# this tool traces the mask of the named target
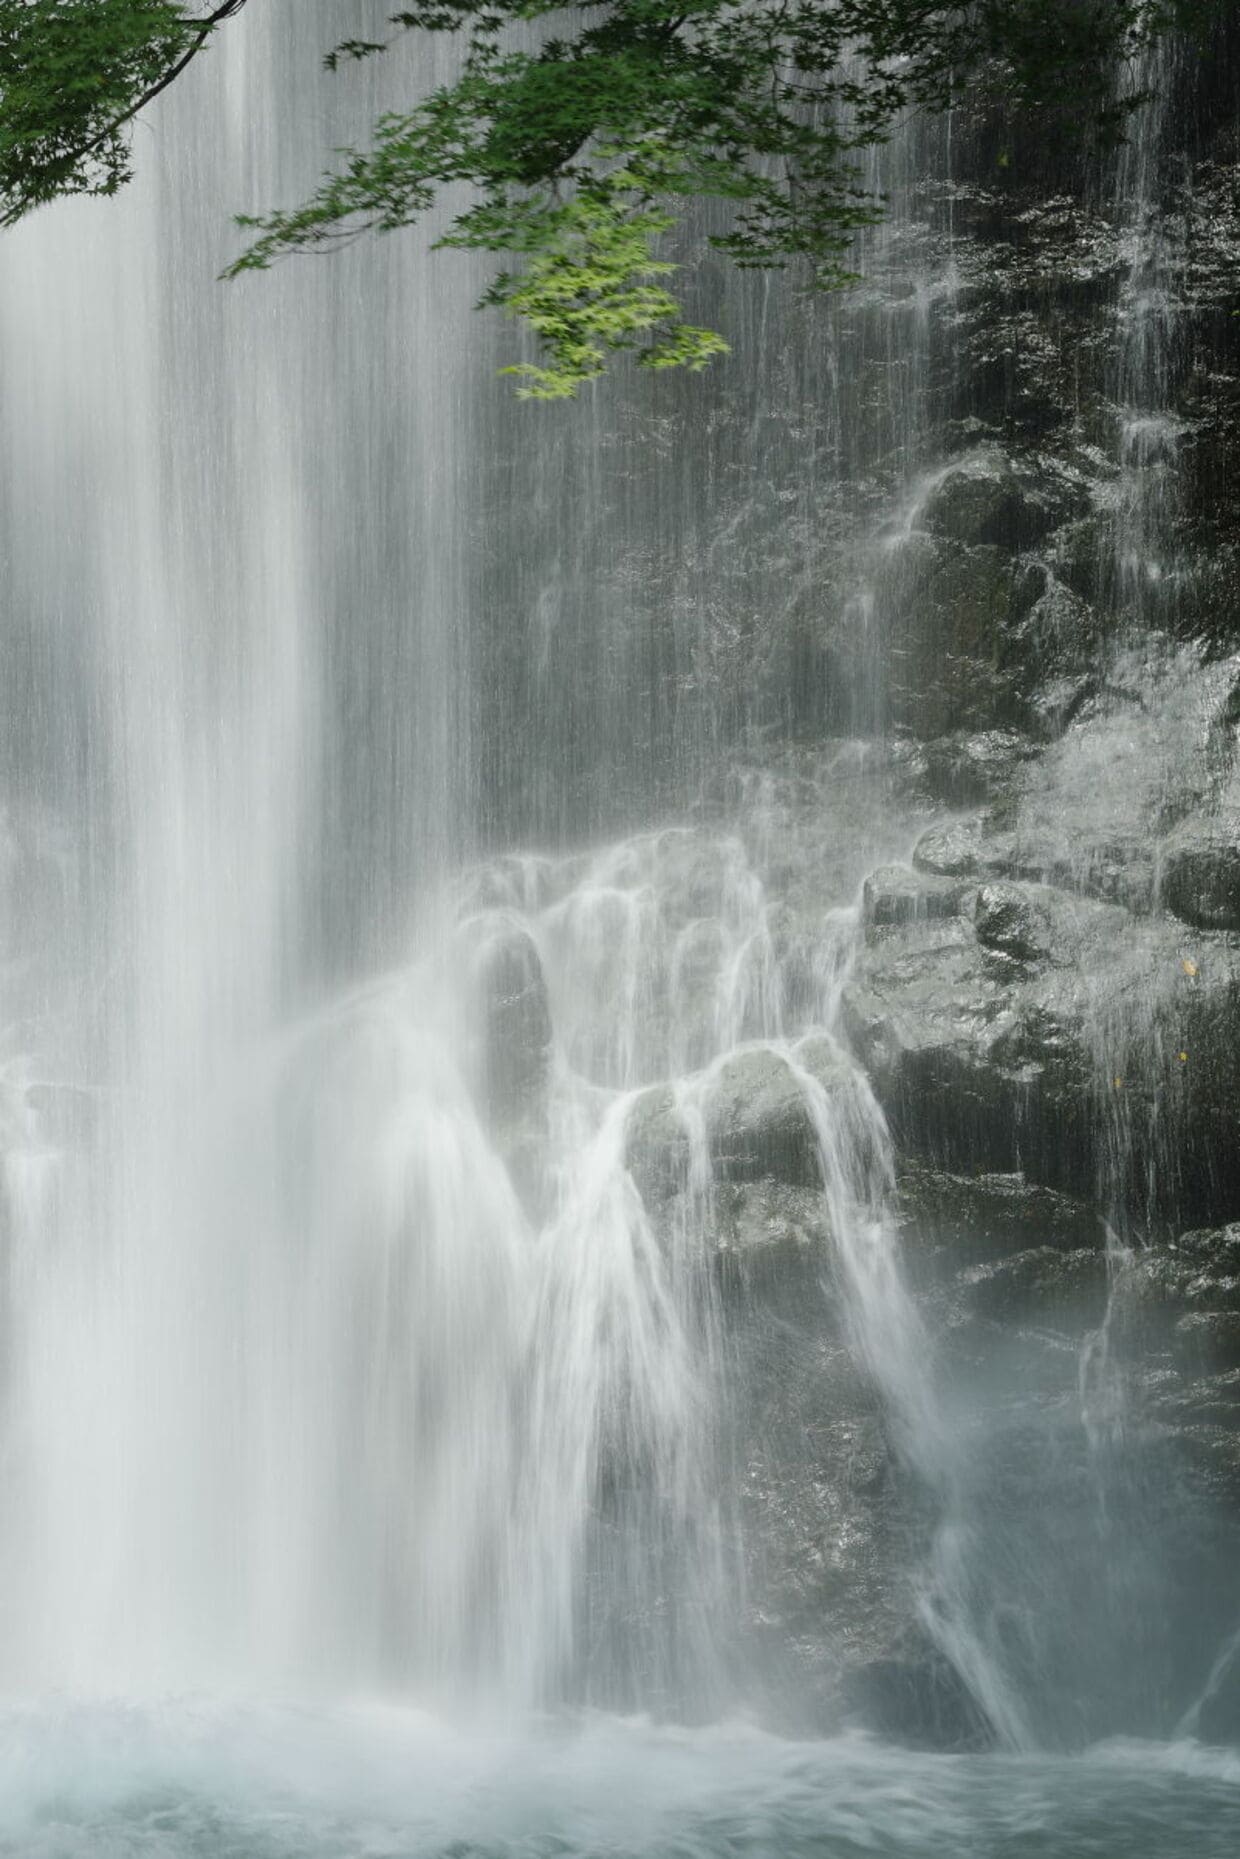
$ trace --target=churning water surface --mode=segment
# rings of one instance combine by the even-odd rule
[[[107,1703],[8,1711],[0,1735],[0,1852],[10,1859],[182,1859],[741,1859],[893,1859],[930,1854],[958,1859],[1230,1859],[1240,1847],[1240,1756],[1193,1744],[1108,1743],[1078,1757],[929,1756],[854,1738],[822,1742],[783,1741],[740,1724],[693,1731],[656,1727],[646,1720],[597,1717],[511,1728],[458,1728],[397,1707],[366,1706],[323,1712],[242,1705],[226,1708],[183,1700],[153,1710]]]

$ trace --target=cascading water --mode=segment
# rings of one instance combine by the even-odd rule
[[[12,1370],[6,1600],[13,1671],[67,1683],[169,1678],[198,1662],[227,1672],[255,1641],[248,1573],[265,1562],[260,1491],[277,1473],[262,1461],[251,1386],[268,1347],[260,1289],[279,1192],[260,1154],[240,1181],[222,1143],[244,1055],[329,970],[390,932],[382,897],[352,881],[343,847],[396,830],[390,811],[375,819],[364,791],[378,761],[393,798],[414,780],[427,801],[366,865],[368,885],[402,884],[410,866],[434,871],[460,827],[448,580],[454,575],[451,438],[433,469],[406,479],[399,440],[373,496],[386,536],[433,533],[416,605],[394,577],[384,593],[346,567],[355,524],[322,519],[376,469],[364,430],[368,375],[402,337],[379,313],[362,339],[340,341],[341,298],[282,279],[263,306],[205,286],[227,244],[191,174],[209,172],[220,199],[287,182],[314,142],[268,135],[269,95],[286,55],[278,15],[258,14],[194,75],[157,169],[110,220],[69,211],[16,236],[4,296],[8,546],[23,612],[10,684],[19,826],[48,806],[74,822],[73,882],[26,935],[13,1019],[69,974],[73,1004],[38,1019],[33,1073],[91,1112],[56,1181],[56,1214],[19,1242],[22,1322]],[[447,369],[411,381],[403,440],[423,424],[454,432]],[[382,259],[368,277],[377,294],[394,285]],[[347,640],[350,670],[333,675]]]
[[[209,282],[231,251],[223,214],[296,196],[386,99],[368,65],[348,92],[316,65],[336,22],[321,2],[251,7],[153,115],[159,154],[118,204],[59,208],[13,235],[0,297],[3,522],[12,614],[4,654],[5,897],[0,1585],[0,1852],[466,1852],[997,1851],[1033,1824],[1060,1850],[1125,1854],[1196,1801],[1235,1823],[1235,1763],[1197,1749],[1115,1745],[1076,1767],[1032,1749],[1201,1725],[1154,1633],[1139,1659],[1114,1648],[1121,1609],[1153,1611],[1173,1498],[1114,1471],[1116,1315],[1049,1375],[1020,1324],[991,1357],[948,1322],[864,1047],[870,941],[980,913],[976,868],[915,896],[907,860],[927,825],[964,808],[955,760],[946,798],[917,780],[923,739],[955,751],[978,619],[934,512],[947,492],[983,493],[1003,466],[995,435],[944,409],[964,389],[943,334],[968,313],[946,137],[911,126],[868,174],[891,193],[890,222],[863,240],[866,286],[836,306],[805,305],[771,280],[729,285],[730,375],[601,391],[590,408],[516,408],[489,376],[504,336],[465,316],[477,279],[405,238],[227,289]],[[1109,899],[1114,846],[1097,832],[1065,847],[1064,817],[1121,760],[1131,812],[1156,805],[1169,726],[1210,776],[1228,677],[1195,652],[1128,641],[1100,681],[1158,724],[1056,738],[1011,801],[1012,870],[1071,882],[1082,924]],[[1111,594],[1165,626],[1175,477],[1166,306],[1177,255],[1143,239],[1158,139],[1144,116],[1121,186],[1130,226]],[[1127,1070],[1140,936],[1120,987],[1083,974],[1096,1078]],[[1160,1204],[1132,1191],[1135,1124],[1103,1092],[1107,1216]],[[866,1740],[786,1741],[861,1725],[981,1756],[911,1757]],[[995,543],[968,530],[966,568],[1006,590]],[[918,614],[949,590],[948,646],[925,647]],[[1136,1518],[1150,1520],[1158,1554],[1121,1553]],[[1154,1015],[1178,1013],[1187,954]],[[877,905],[863,879],[901,873]]]
[[[5,297],[10,435],[43,434],[43,452],[12,454],[12,549],[55,675],[37,694],[58,707],[19,765],[31,809],[52,803],[78,822],[76,891],[57,914],[34,988],[72,976],[86,1009],[38,1027],[50,1105],[18,1161],[11,1304],[21,1313],[9,1398],[11,1507],[4,1540],[10,1681],[146,1690],[187,1683],[373,1683],[553,1703],[609,1613],[650,1609],[661,1583],[685,1588],[684,1656],[662,1650],[612,1685],[633,1648],[595,1658],[578,1694],[701,1709],[730,1550],[710,1484],[709,1367],[719,1347],[699,1259],[711,1185],[703,1173],[667,1259],[624,1170],[624,1117],[601,1096],[706,1065],[738,1043],[786,1030],[761,887],[742,857],[665,947],[664,900],[628,845],[536,917],[556,1028],[540,1174],[522,1202],[485,1111],[494,1080],[461,1065],[490,930],[475,913],[462,931],[472,967],[445,971],[433,899],[470,838],[465,536],[481,508],[459,477],[478,353],[455,340],[454,290],[432,303],[415,254],[388,247],[324,281],[281,276],[267,297],[201,288],[227,250],[211,204],[295,187],[321,131],[253,138],[295,45],[261,9],[194,74],[167,134],[167,163],[108,219],[70,212],[20,235],[21,270]],[[407,977],[314,1017],[303,1035],[277,1029],[330,978],[414,943],[427,950]],[[399,324],[413,304],[430,366],[402,362]],[[393,369],[408,388],[396,418],[376,411]],[[616,1517],[592,1516],[600,1479],[615,1486]],[[210,173],[181,224],[186,174]],[[667,1046],[651,1050],[651,1011],[667,1014]],[[66,1142],[64,1098],[89,1110]]]

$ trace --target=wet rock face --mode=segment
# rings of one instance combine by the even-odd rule
[[[952,731],[985,729],[1024,718],[1020,682],[1007,647],[1044,588],[1044,577],[1036,566],[1018,563],[992,544],[964,544],[915,530],[891,543],[875,567],[874,596],[887,644],[885,681],[889,722],[928,742]]]
[[[922,1256],[928,1253],[931,1274],[946,1262],[956,1264],[998,1259],[1040,1248],[1066,1253],[1098,1251],[1103,1241],[1103,1223],[1090,1203],[1065,1196],[1029,1180],[1023,1173],[954,1175],[905,1157],[899,1172],[899,1214],[908,1269],[920,1279],[928,1272]]]
[[[864,945],[844,993],[844,1021],[902,1149],[959,1173],[1020,1171],[1043,1186],[1085,1197],[1137,1231],[1166,1231],[1240,1211],[1240,949],[1240,737],[1235,725],[1240,655],[1149,637],[1094,662],[1048,741],[1033,726],[951,734],[917,747],[908,776],[929,805],[944,788],[967,815],[930,820],[909,862],[876,865],[863,884]]]
[[[872,873],[863,893],[862,942],[846,995],[847,1020],[900,1144],[898,1211],[906,1265],[957,1421],[978,1437],[961,1470],[983,1607],[1013,1619],[1033,1606],[1040,1636],[1010,1654],[1036,1696],[1049,1669],[1069,1697],[1085,1663],[1101,1715],[1039,1726],[1048,1736],[1089,1739],[1098,1724],[1158,1728],[1150,1704],[1131,1697],[1109,1596],[1111,1585],[1149,1612],[1148,1657],[1163,1696],[1191,1695],[1194,1672],[1208,1668],[1229,1601],[1220,1575],[1235,1547],[1225,1522],[1240,1495],[1240,1239],[1235,1228],[1204,1230],[1120,1262],[1106,1251],[1101,1182],[1124,1194],[1149,1167],[1148,1140],[1166,1141],[1160,1172],[1196,1194],[1233,1108],[1236,951],[1218,934],[1184,953],[1183,926],[1056,886],[981,870],[995,849],[980,820],[946,825],[922,849],[925,862],[975,868],[956,875],[891,862]],[[907,1583],[933,1557],[942,1499],[920,1486],[889,1433],[889,1410],[851,1343],[800,1067],[807,1068],[842,1112],[849,1074],[829,1040],[742,1049],[702,1076],[637,1094],[629,1115],[629,1160],[659,1231],[673,1232],[697,1155],[711,1162],[710,1265],[723,1296],[728,1395],[725,1427],[747,1561],[746,1670],[765,1673],[770,1691],[754,1700],[775,1723],[830,1728],[849,1721],[911,1744],[968,1749],[990,1735],[951,1663],[919,1628]],[[1195,1074],[1171,1047],[1190,1028]],[[1132,1041],[1133,1001],[1151,1012]]]
[[[1114,1217],[1163,1230],[1240,1210],[1237,1026],[1240,967],[1232,933],[1240,920],[1240,770],[1236,724],[1237,657],[1152,639],[1112,654],[1085,685],[1056,737],[1010,759],[989,794],[966,815],[932,824],[916,842],[910,867],[881,867],[865,889],[866,943],[844,1001],[847,1023],[905,1151],[930,1156],[957,1171],[1020,1169],[1043,1184],[1098,1200]]]
[[[1173,1224],[1240,1203],[1240,1173],[1235,1164],[1240,1069],[1234,1032],[1240,993],[1240,954],[1224,936],[1185,944],[1183,929],[1168,918],[1137,919],[1121,907],[1027,880],[947,876],[910,867],[876,872],[867,893],[867,935],[843,1001],[846,1028],[875,1085],[900,1149],[961,1173],[1021,1171],[1036,1183]],[[960,825],[921,842],[918,860],[965,873],[999,856],[979,832]],[[1157,1205],[1140,1183],[1152,1173],[1157,1176]]]
[[[909,919],[889,927],[873,923],[844,1001],[845,1024],[886,1109],[898,1144],[954,1167],[1012,1170],[1022,1168],[1049,1185],[1077,1187],[1092,1181],[1093,1155],[1079,1128],[1079,1113],[1092,1091],[1092,1071],[1071,989],[1058,987],[1050,967],[1031,978],[1010,950],[988,948],[971,918],[981,892],[961,891],[954,917]],[[1025,949],[1031,922],[1041,927],[1038,900],[1014,887],[1001,894],[994,887],[982,910],[982,926]],[[931,878],[934,896],[943,881]]]
[[[956,732],[927,743],[921,762],[921,780],[928,795],[952,807],[967,807],[1004,796],[1019,778],[1021,767],[1036,755],[1036,747],[1026,735],[1011,729],[993,729],[972,733]]]

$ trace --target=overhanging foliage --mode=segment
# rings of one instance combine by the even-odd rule
[[[845,281],[855,232],[880,212],[857,178],[859,152],[887,138],[905,112],[944,109],[962,89],[987,89],[1104,138],[1116,136],[1141,87],[1122,78],[1167,31],[1201,29],[1226,0],[751,0],[602,0],[574,9],[544,0],[433,0],[391,13],[387,38],[345,38],[326,58],[333,69],[409,44],[411,35],[450,35],[460,52],[457,79],[378,121],[370,146],[340,151],[338,165],[303,204],[240,222],[254,235],[228,275],[264,268],[288,255],[414,224],[448,186],[466,182],[473,198],[439,242],[493,253],[503,266],[482,300],[523,321],[539,338],[541,361],[516,367],[524,395],[560,398],[601,373],[613,352],[633,349],[643,366],[699,368],[726,346],[721,335],[684,321],[660,243],[691,198],[722,201],[728,221],[710,242],[739,266],[801,264],[815,284]],[[10,222],[59,193],[113,193],[131,174],[126,125],[246,2],[233,0],[200,14],[170,0],[0,0],[0,216]]]

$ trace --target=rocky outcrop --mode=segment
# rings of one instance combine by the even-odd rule
[[[1240,1274],[1230,1221],[1240,1218],[1240,505],[1240,327],[1234,309],[1240,161],[1234,126],[1236,33],[1166,121],[1166,182],[1157,198],[1122,200],[1119,171],[966,108],[953,125],[953,152],[865,257],[866,284],[815,323],[814,356],[849,354],[843,385],[794,369],[790,404],[720,408],[745,427],[745,490],[728,490],[726,450],[710,438],[715,555],[694,526],[685,569],[646,561],[624,583],[650,601],[650,652],[633,675],[652,700],[639,757],[655,742],[727,744],[698,816],[737,832],[768,897],[763,923],[779,1025],[804,1029],[834,1001],[895,1137],[902,1252],[955,1425],[967,1442],[953,1492],[973,1531],[976,1617],[992,1625],[1017,1685],[1058,1671],[1065,1718],[1038,1727],[1052,1741],[1165,1724],[1143,1710],[1188,1708],[1226,1634],[1240,1487]],[[707,1177],[712,1281],[726,1290],[730,1447],[743,1500],[752,1633],[775,1700],[799,1696],[826,1725],[847,1715],[889,1735],[960,1748],[984,1733],[952,1666],[916,1617],[906,1578],[925,1563],[945,1497],[920,1488],[847,1334],[819,1177],[818,1133],[785,1047],[750,1045],[676,1087],[650,1085],[630,1106],[627,1161],[661,1233]],[[668,843],[664,863],[682,861],[687,987],[697,1016],[711,1012],[713,973],[695,984],[693,917],[719,915],[723,893],[692,842]],[[1122,1645],[1140,1631],[1150,1697],[1125,1696]],[[837,916],[858,896],[863,923],[850,971]],[[1142,257],[1143,214],[1160,232],[1155,258]],[[1091,1719],[1071,1701],[1090,1688],[1104,1701]],[[821,1086],[840,1108],[843,1086],[828,1064]],[[1166,1570],[1178,1611],[1166,1608],[1153,1569]],[[1058,1623],[1037,1645],[1031,1619]]]

